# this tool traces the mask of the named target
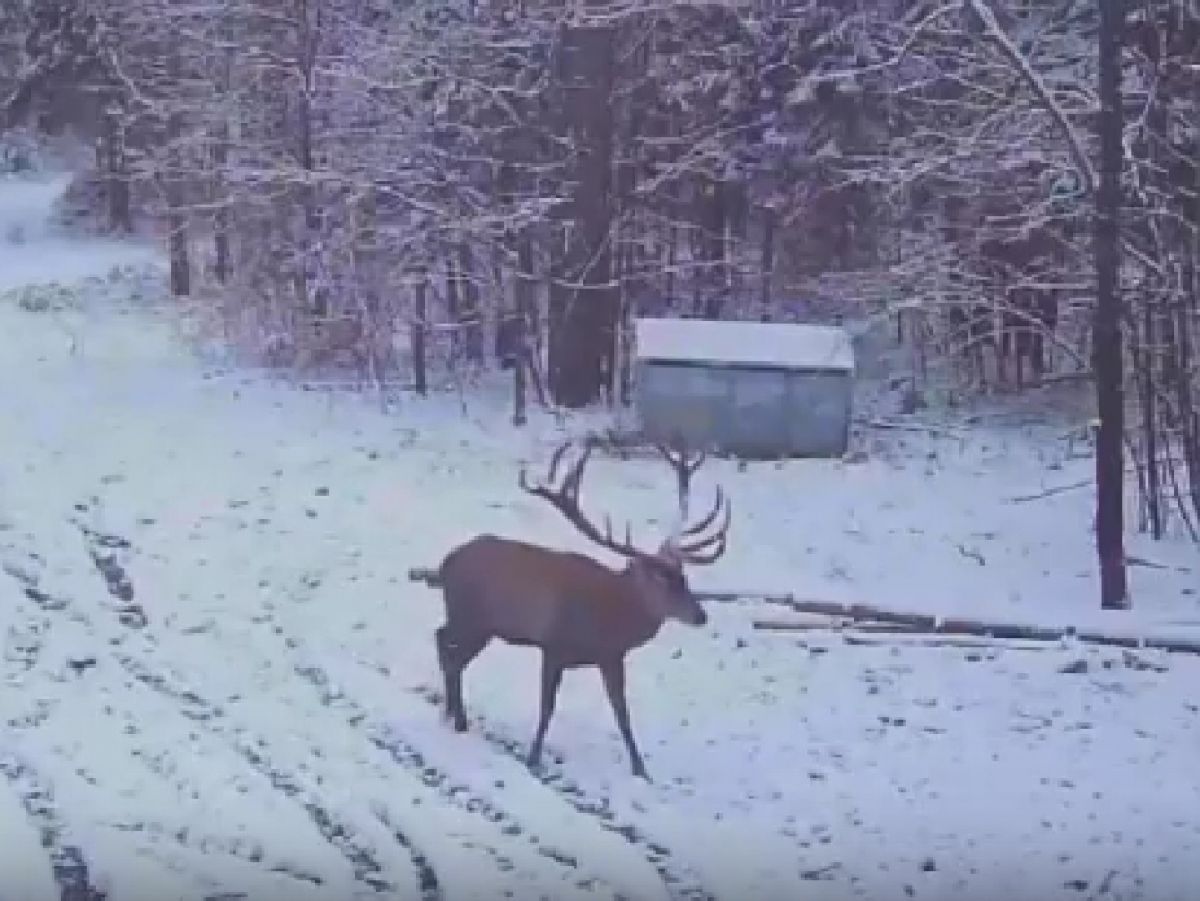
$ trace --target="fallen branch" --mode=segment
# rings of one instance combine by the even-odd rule
[[[1125,561],[1127,566],[1148,568],[1152,569],[1178,572],[1184,574],[1189,574],[1193,571],[1188,567],[1184,566],[1173,566],[1156,562],[1140,557],[1132,555],[1126,555]]]
[[[998,640],[994,641],[962,636],[899,635],[890,637],[883,635],[866,635],[848,631],[842,638],[847,645],[876,647],[886,645],[898,645],[930,648],[997,649],[1031,651],[1043,651],[1052,649],[1052,644],[1044,642],[1023,641],[1025,642]]]
[[[849,629],[862,634],[875,633],[886,633],[893,636],[903,634],[921,635],[920,631],[912,627],[896,624],[877,622],[855,622],[851,620],[784,620],[756,619],[751,622],[754,629],[765,631],[829,631],[842,632]]]
[[[798,599],[791,595],[759,593],[707,592],[695,592],[702,601],[733,602],[751,599],[783,607],[798,613],[824,616],[834,619],[850,619],[857,623],[866,621],[905,626],[911,631],[942,635],[971,635],[985,638],[1056,642],[1068,639],[1105,646],[1152,649],[1200,655],[1200,638],[1116,635],[1091,629],[1083,630],[1070,626],[1052,627],[941,616],[890,610],[865,604]]]
[[[1095,482],[1091,477],[1069,484],[1051,487],[1035,493],[1006,498],[1007,503],[1016,504],[1044,499],[1059,494],[1091,486]]]
[[[921,634],[919,630],[914,627],[901,624],[869,621],[856,622],[852,621],[845,621],[842,628],[852,628],[859,633],[888,633],[893,635],[902,634]]]
[[[756,619],[751,622],[754,629],[770,631],[817,631],[838,630],[854,625],[853,621],[845,620],[812,619],[808,620],[768,620]]]
[[[860,646],[892,646],[947,647],[974,649],[986,648],[1039,651],[1049,649],[1052,645],[1046,642],[995,639],[991,640],[970,636],[925,634],[906,626],[878,622],[846,623],[824,622],[813,620],[802,621],[790,620],[754,620],[752,624],[755,630],[773,632],[832,631],[840,635],[845,644]]]
[[[888,420],[862,418],[855,420],[855,424],[867,428],[886,430],[904,431],[918,433],[927,433],[935,437],[945,437],[961,441],[965,436],[951,427],[919,422],[900,422]]]

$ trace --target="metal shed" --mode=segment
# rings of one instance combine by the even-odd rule
[[[794,456],[842,456],[848,446],[855,358],[849,333],[840,327],[785,323],[643,318],[636,320],[635,403],[643,436],[652,441],[669,441],[679,435],[691,446],[748,458],[774,458]]]

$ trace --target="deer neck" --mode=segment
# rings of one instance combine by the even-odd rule
[[[617,594],[622,608],[621,625],[622,636],[630,649],[641,646],[652,639],[660,630],[664,622],[664,618],[650,610],[639,594],[638,586],[632,572],[625,570],[619,575],[620,583],[620,590]]]

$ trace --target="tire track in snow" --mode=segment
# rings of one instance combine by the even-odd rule
[[[115,660],[139,683],[173,700],[179,713],[225,741],[241,759],[260,775],[279,793],[301,807],[324,840],[346,859],[352,868],[355,880],[378,894],[395,895],[399,887],[387,877],[374,849],[356,837],[358,829],[334,815],[318,796],[295,776],[271,763],[269,746],[263,738],[251,737],[240,726],[223,726],[224,710],[189,689],[162,675],[131,654],[115,653]],[[320,877],[289,868],[286,874],[302,881],[321,884]],[[439,901],[439,896],[421,891],[427,901]]]
[[[141,630],[147,623],[140,606],[133,604],[134,586],[120,558],[132,550],[132,544],[121,536],[94,529],[74,520],[87,542],[89,555],[108,592],[124,606],[110,608],[151,653],[132,654],[115,651],[112,656],[136,681],[173,700],[178,713],[199,723],[209,732],[220,732],[233,749],[281,793],[304,808],[324,838],[352,864],[356,878],[379,892],[395,890],[381,882],[379,862],[365,849],[353,845],[344,826],[333,823],[328,811],[293,777],[276,769],[260,748],[262,741],[248,742],[239,728],[230,733],[216,723],[225,713],[190,689],[178,677],[168,678],[145,663],[159,647],[152,630]],[[317,690],[321,705],[331,710],[351,708],[346,721],[371,745],[454,806],[485,821],[508,837],[526,839],[536,854],[559,869],[579,888],[591,893],[603,885],[618,899],[625,898],[609,880],[589,871],[579,857],[544,839],[515,815],[430,762],[427,753],[390,731],[367,725],[363,706],[331,690],[329,678],[321,668],[295,664],[292,672]],[[419,851],[379,804],[372,811],[379,825],[409,853],[418,874],[419,887],[424,901],[441,901],[441,883],[427,857]],[[282,631],[268,604],[265,616],[253,618],[257,625],[269,627],[292,651],[301,645]],[[499,865],[510,864],[495,848],[479,848]],[[87,512],[87,506],[77,505],[78,512]]]
[[[511,873],[512,890],[502,892],[509,897],[524,897],[522,880],[544,871],[510,850],[508,855],[478,840],[469,824],[480,809],[470,798],[466,804],[447,808],[466,815],[465,823],[455,822],[456,817],[434,816],[434,823],[449,819],[446,834],[429,834],[432,830],[421,828],[431,844],[448,839],[461,850],[443,853],[449,867],[477,866],[480,856],[496,869],[497,875]],[[181,715],[205,725],[209,732],[214,731],[213,721],[225,714],[220,708],[207,702],[178,678],[169,679],[145,664],[146,654],[117,654],[115,658],[136,680],[175,701],[175,708]],[[346,853],[345,830],[328,822],[328,813],[315,807],[311,797],[304,797],[296,780],[279,772],[253,743],[227,737],[228,743],[256,770],[268,778],[276,789],[304,807],[331,845],[341,842],[345,857],[358,862],[356,874],[360,876],[365,862],[360,854]],[[133,549],[131,543],[119,535],[108,534],[75,522],[88,541],[89,553],[110,594],[126,605],[133,599],[134,585],[121,558]],[[370,815],[381,829],[410,855],[417,877],[417,886],[424,901],[441,901],[444,892],[441,879],[427,856],[411,838],[408,827],[401,827],[384,803],[370,803]],[[388,762],[397,763],[406,750],[376,734],[371,744],[387,757],[373,764],[381,782]],[[464,896],[481,891],[459,872],[447,878]],[[256,626],[271,626],[276,642],[283,631],[276,627],[268,604],[264,616],[251,619]],[[146,624],[143,616],[133,619],[126,617],[127,607],[118,607],[123,625],[139,629]],[[160,646],[153,628],[141,631],[137,638],[156,650]],[[586,893],[595,889],[598,879],[577,879],[574,886]],[[428,765],[421,765],[418,780],[429,788]],[[499,829],[506,837],[513,834],[511,822],[504,820]],[[314,743],[311,753],[314,758],[323,758],[320,747]],[[378,886],[376,890],[394,895],[394,886]],[[498,811],[492,810],[485,819],[494,826]],[[567,898],[571,894],[556,888],[559,897]],[[83,513],[87,508],[80,504],[76,509]],[[357,728],[350,734],[363,735]]]
[[[20,587],[15,595],[0,602],[4,604],[4,617],[7,621],[4,637],[3,656],[5,683],[15,684],[38,664],[45,644],[45,637],[51,627],[51,618],[36,599],[36,582],[28,573],[6,560],[1,569]],[[25,601],[35,604],[41,612],[36,616]]]
[[[629,898],[616,890],[611,881],[581,866],[577,855],[544,842],[537,830],[511,812],[513,807],[474,791],[469,784],[431,761],[429,754],[388,727],[372,722],[365,706],[337,688],[323,667],[309,663],[302,645],[277,623],[273,606],[267,601],[250,620],[278,643],[294,675],[315,693],[320,706],[350,728],[349,734],[378,757],[370,762],[375,778],[394,785],[397,766],[411,782],[408,810],[429,810],[415,822],[405,822],[403,829],[420,833],[434,853],[430,868],[446,866],[445,891],[452,898],[540,897],[544,901],[611,897],[620,901]],[[377,801],[372,811],[383,826],[394,831],[397,817]],[[481,857],[497,871],[490,876],[479,867]],[[459,871],[471,867],[471,875]]]
[[[349,713],[347,720],[373,746],[383,752],[427,787],[458,807],[481,817],[510,837],[526,837],[538,855],[560,867],[576,870],[582,870],[580,862],[574,855],[541,840],[535,832],[520,822],[518,818],[464,784],[456,781],[450,774],[430,761],[423,752],[391,730],[370,724],[365,709],[351,698],[334,689],[328,674],[318,665],[296,663],[293,668],[294,672],[318,691],[321,705],[330,709],[340,708]],[[576,883],[581,888],[592,890],[599,883],[607,881],[595,876],[585,876]]]
[[[31,568],[6,564],[4,569],[25,588],[25,595],[36,602],[39,608],[46,613],[44,637],[54,629],[55,620],[71,622],[99,641],[103,639],[88,616],[62,595],[40,588],[40,580]],[[26,807],[42,798],[35,821],[43,837],[43,844],[54,839],[47,830],[59,830],[57,815],[45,800],[50,794],[39,787],[40,781],[34,777],[31,788],[21,794]],[[168,830],[153,821],[109,824],[118,831],[143,834],[152,838],[166,838],[180,847],[190,848],[191,844],[177,832]],[[35,734],[57,704],[43,697],[34,703],[29,713],[19,719],[10,719],[6,725],[12,729],[29,730]],[[319,884],[321,879],[285,863],[275,864],[268,861],[262,864],[267,872],[285,876],[310,884]],[[173,699],[186,702],[174,708],[195,722],[205,718],[202,699],[189,691]],[[12,778],[24,778],[28,782],[30,769],[10,756],[0,760],[0,771]],[[140,731],[135,715],[128,709],[106,710],[106,715],[124,721],[124,733],[132,735]],[[82,866],[82,851],[70,846],[62,853],[69,865],[77,870]],[[97,661],[89,656],[82,662],[68,657],[67,664],[80,675]],[[64,888],[61,897],[87,898],[76,877],[70,889]],[[108,656],[120,664],[127,655],[113,649]],[[31,563],[43,563],[39,554],[29,553]],[[146,762],[145,755],[135,748],[133,758]],[[164,863],[152,849],[146,849],[147,855]],[[252,856],[232,854],[254,863]],[[122,640],[110,638],[110,644],[116,647]],[[161,779],[164,775],[148,766]],[[95,892],[95,897],[102,898],[104,893]]]
[[[544,754],[540,772],[530,771],[530,775],[552,790],[568,804],[580,813],[596,820],[605,830],[618,835],[641,853],[658,872],[673,898],[695,901],[715,901],[714,897],[705,889],[698,875],[689,867],[675,860],[669,848],[653,839],[636,825],[620,820],[604,799],[591,797],[559,768],[546,763]],[[473,715],[474,733],[491,746],[524,766],[527,750],[520,741],[499,731],[478,715]],[[433,686],[419,685],[410,690],[421,699],[439,709],[444,703],[444,694]]]
[[[51,790],[35,769],[12,753],[6,750],[0,752],[0,771],[18,796],[28,818],[38,830],[42,846],[48,852],[54,880],[59,889],[61,901],[103,901],[108,896],[93,885],[85,856],[78,846],[65,840],[67,831],[64,819],[57,807]]]
[[[273,764],[269,756],[269,744],[260,737],[252,737],[235,724],[226,725],[224,710],[183,685],[178,678],[168,678],[134,655],[116,651],[113,656],[126,672],[142,685],[174,701],[177,711],[183,716],[197,723],[208,732],[223,739],[248,766],[265,778],[272,788],[303,809],[323,839],[337,850],[350,864],[355,881],[378,894],[393,896],[401,890],[385,873],[376,850],[357,836],[359,830],[330,811],[317,794],[305,786],[300,779]],[[430,893],[421,865],[420,855],[408,844],[400,842],[411,855],[421,879],[422,897],[427,901],[440,901],[435,880]],[[287,867],[279,872],[304,881],[321,884],[320,877]],[[391,833],[398,842],[403,836]]]
[[[175,711],[222,740],[251,768],[264,777],[273,789],[303,809],[323,839],[350,864],[355,881],[376,894],[396,896],[400,889],[385,873],[375,849],[356,837],[359,831],[333,814],[315,793],[304,786],[298,778],[272,765],[267,753],[268,744],[260,737],[248,738],[245,731],[236,725],[225,726],[223,708],[206,700],[177,675],[166,676],[147,663],[159,650],[157,638],[141,629],[148,624],[142,607],[132,602],[135,587],[115,553],[103,553],[103,549],[130,551],[132,544],[119,536],[102,533],[74,520],[87,542],[90,556],[109,593],[124,605],[110,608],[127,630],[123,640],[110,641],[110,655],[136,682],[172,701]],[[95,629],[89,618],[66,599],[41,592],[43,609],[53,609]],[[323,884],[320,877],[283,863],[271,870],[314,885]],[[441,901],[435,877],[422,873],[420,884],[423,901]],[[409,852],[419,874],[424,860],[395,829],[388,833]],[[139,655],[121,649],[135,636],[140,639]],[[75,510],[86,513],[88,507],[80,503]]]
[[[123,625],[136,628],[144,627],[149,623],[144,609],[134,601],[135,595],[133,584],[124,565],[120,561],[118,551],[129,551],[133,547],[128,540],[120,536],[98,531],[75,518],[74,523],[83,535],[93,564],[103,579],[108,593],[122,605],[115,609]],[[75,509],[81,513],[87,512],[89,508],[83,504],[77,504]]]

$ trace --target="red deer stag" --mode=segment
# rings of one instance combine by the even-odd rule
[[[526,764],[537,768],[564,669],[598,667],[635,775],[649,780],[632,732],[625,690],[625,655],[651,640],[668,618],[699,627],[707,622],[707,614],[689,589],[683,566],[711,564],[724,553],[731,509],[719,487],[711,513],[686,529],[681,523],[653,554],[635,548],[628,526],[624,542],[614,538],[609,520],[602,531],[584,516],[579,501],[582,477],[592,446],[588,447],[556,486],[559,467],[571,443],[567,441],[553,455],[546,485],[531,487],[523,470],[518,483],[525,492],[548,501],[589,540],[628,559],[624,568],[616,571],[585,555],[483,534],[450,551],[437,571],[413,570],[411,577],[442,588],[447,622],[435,632],[439,661],[445,677],[445,713],[459,733],[468,729],[461,688],[463,671],[494,637],[513,645],[537,647],[542,653],[540,716]],[[699,463],[659,447],[682,481]],[[723,508],[724,515],[716,530],[711,530]]]

